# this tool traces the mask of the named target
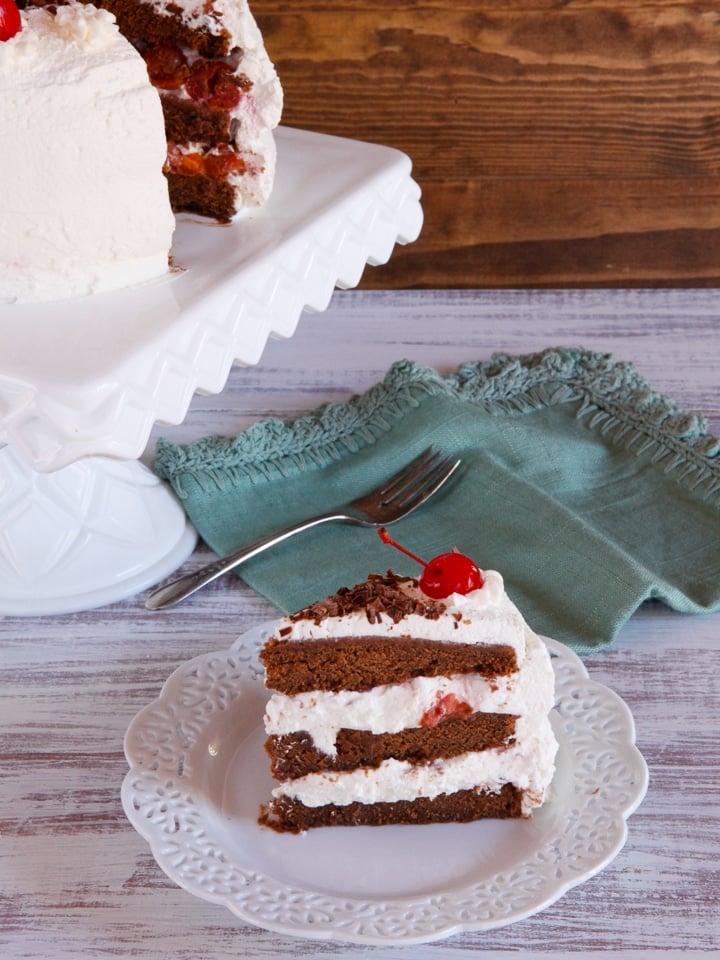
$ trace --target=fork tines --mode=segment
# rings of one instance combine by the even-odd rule
[[[418,506],[434,493],[445,483],[460,464],[460,459],[442,455],[442,451],[438,451],[429,446],[419,455],[393,477],[378,492],[383,498],[383,505],[393,504],[399,508],[407,509]]]

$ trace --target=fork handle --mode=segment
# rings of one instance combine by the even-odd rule
[[[176,579],[154,590],[145,600],[145,608],[153,610],[159,610],[173,606],[216,579],[273,546],[299,533],[326,522],[348,520],[347,515],[340,513],[326,513],[287,527],[228,556],[212,562],[196,571]]]

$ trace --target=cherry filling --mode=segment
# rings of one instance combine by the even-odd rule
[[[466,702],[459,700],[453,693],[450,693],[438,698],[434,704],[429,709],[425,711],[420,721],[420,726],[428,728],[433,728],[444,720],[451,717],[456,717],[467,716],[473,713],[472,707]]]
[[[168,90],[180,89],[189,75],[189,67],[184,54],[179,48],[171,45],[160,45],[146,48],[142,52],[151,82],[157,88]]]
[[[169,142],[167,158],[165,166],[165,172],[187,176],[203,175],[215,180],[224,181],[233,173],[244,173],[246,169],[246,162],[235,153],[230,145],[222,144],[215,148],[214,152],[205,154],[196,151],[184,152],[174,143]]]
[[[167,44],[148,46],[142,52],[152,84],[161,90],[181,90],[196,103],[223,110],[230,110],[237,106],[242,96],[253,85],[247,77],[236,76],[232,65],[222,60],[209,60],[199,57],[191,61],[180,47]]]
[[[229,110],[237,106],[241,97],[241,90],[235,82],[232,69],[228,64],[221,62],[196,61],[191,68],[190,75],[185,83],[185,92],[196,102],[200,102],[219,109]]]

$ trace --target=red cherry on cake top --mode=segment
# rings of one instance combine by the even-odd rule
[[[10,39],[22,29],[22,24],[19,10],[14,0],[0,0],[0,41],[5,41]]]
[[[432,599],[444,599],[454,593],[464,595],[483,586],[484,579],[477,565],[467,556],[454,550],[440,555],[427,562],[403,547],[391,538],[384,526],[378,532],[381,540],[406,554],[424,567],[419,583],[420,589]]]
[[[437,556],[427,564],[419,582],[420,587],[424,593],[434,599],[440,599],[456,593],[464,595],[483,586],[484,580],[478,567],[470,558],[456,551],[452,551]]]

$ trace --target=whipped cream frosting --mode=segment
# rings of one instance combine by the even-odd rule
[[[275,693],[266,704],[265,729],[269,735],[281,736],[299,730],[309,733],[316,748],[329,755],[335,755],[337,734],[341,728],[369,731],[374,734],[395,733],[407,728],[418,728],[424,714],[445,695],[454,694],[458,700],[468,704],[474,712],[484,712],[541,717],[549,712],[554,704],[554,675],[546,647],[536,635],[527,629],[527,654],[521,670],[511,675],[489,679],[477,674],[466,674],[449,677],[417,677],[405,683],[378,686],[368,691],[313,691],[292,696]]]
[[[440,602],[445,608],[444,614],[433,618],[419,614],[411,614],[396,622],[386,613],[381,612],[371,620],[363,609],[339,616],[328,616],[317,622],[311,615],[300,619],[295,616],[284,618],[279,624],[275,634],[285,640],[299,641],[350,636],[376,636],[403,638],[412,637],[449,643],[506,645],[514,649],[519,664],[525,656],[525,620],[505,592],[503,578],[497,571],[483,570],[484,586],[465,595],[453,594]],[[422,592],[413,578],[398,582],[398,589],[408,596],[426,603],[428,599]]]
[[[477,752],[469,752],[453,758],[417,764],[392,759],[384,761],[377,769],[362,768],[348,772],[310,774],[285,783],[273,790],[273,797],[290,796],[311,807],[333,804],[341,806],[354,802],[371,803],[415,800],[419,798],[430,798],[472,788],[497,794],[504,784],[511,783],[525,791],[522,811],[525,816],[544,801],[546,790],[553,777],[557,743],[548,717],[542,717],[511,746]]]
[[[143,59],[120,33],[110,12],[73,2],[56,10],[30,9],[22,12],[22,30],[0,46],[0,178],[3,188],[3,209],[0,218],[0,300],[43,301],[75,297],[143,282],[165,274],[175,222],[162,169],[166,153],[163,115],[158,94],[150,84]]]

